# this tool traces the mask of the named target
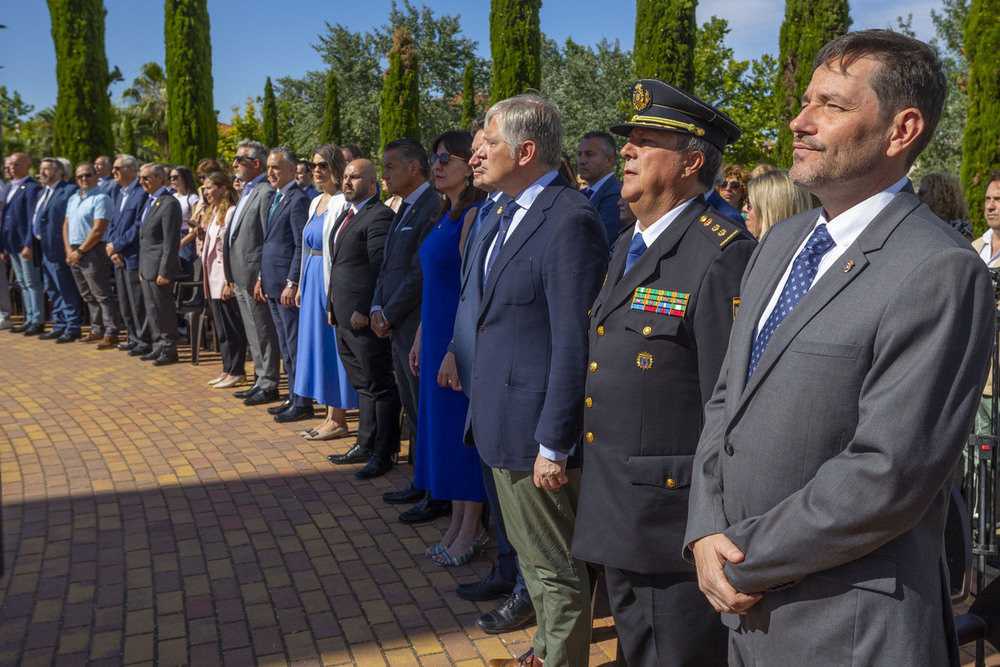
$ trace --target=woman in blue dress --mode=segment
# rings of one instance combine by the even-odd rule
[[[418,439],[422,455],[417,457],[414,486],[429,490],[434,498],[453,501],[451,523],[440,543],[426,551],[436,564],[445,566],[465,564],[474,554],[482,536],[481,517],[485,494],[478,452],[463,443],[463,432],[469,401],[463,392],[440,384],[437,373],[452,338],[460,289],[462,241],[485,193],[472,185],[472,171],[467,162],[471,156],[472,136],[469,132],[445,132],[435,140],[430,156],[436,189],[444,196],[440,218],[420,247],[419,256],[423,273],[421,324],[410,358],[415,374],[419,375]]]
[[[332,143],[319,147],[313,157],[314,184],[322,192],[311,203],[308,222],[303,232],[302,268],[297,301],[299,306],[298,351],[294,393],[310,397],[327,407],[326,419],[320,426],[300,433],[308,440],[328,440],[347,435],[346,410],[358,408],[358,396],[348,379],[338,353],[334,328],[329,324],[326,308],[329,283],[331,250],[328,239],[334,222],[349,205],[340,190],[345,161],[341,149]]]

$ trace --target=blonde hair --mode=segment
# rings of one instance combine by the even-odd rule
[[[772,226],[779,221],[814,207],[812,195],[803,188],[794,184],[789,178],[787,170],[773,170],[762,174],[749,180],[747,189],[750,204],[760,222],[760,238]]]

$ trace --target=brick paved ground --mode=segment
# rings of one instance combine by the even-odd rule
[[[477,580],[490,570],[491,560],[481,557],[460,568],[438,568],[422,553],[439,538],[448,520],[411,528],[396,521],[400,510],[381,501],[381,494],[408,484],[409,467],[370,482],[354,479],[355,465],[336,469],[324,457],[347,450],[354,439],[312,444],[295,435],[311,422],[281,426],[259,408],[250,408],[204,383],[219,373],[218,357],[207,353],[199,367],[184,363],[159,369],[117,351],[99,351],[85,344],[58,345],[0,331],[0,470],[2,477],[5,575],[0,585],[0,665],[252,665],[481,665],[489,658],[519,654],[530,646],[531,629],[496,637],[479,632],[473,621],[496,604],[464,602],[452,593],[457,583]],[[616,642],[610,617],[597,618],[590,665],[613,663]]]
[[[248,408],[205,382],[219,373],[218,355],[205,354],[200,367],[184,363],[160,369],[116,351],[100,351],[82,344],[59,345],[0,332],[0,469],[2,476],[4,577],[0,584],[0,665],[70,665],[482,665],[488,658],[519,654],[530,645],[531,629],[494,638],[479,631],[472,622],[495,603],[469,603],[454,595],[455,584],[480,579],[493,564],[482,556],[463,568],[437,568],[422,553],[439,538],[448,520],[412,528],[396,521],[399,510],[382,502],[379,495],[409,483],[408,468],[366,483],[353,478],[354,465],[341,470],[325,462],[326,453],[347,451],[352,439],[312,444],[294,435],[309,423],[279,426],[260,408]],[[612,620],[599,605],[589,665],[613,664],[616,640]],[[974,654],[967,650],[962,659],[971,666]],[[987,664],[1000,665],[995,653]]]

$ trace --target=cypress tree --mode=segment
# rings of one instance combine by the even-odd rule
[[[778,69],[774,87],[779,130],[773,158],[780,166],[789,167],[792,160],[792,134],[788,125],[801,109],[800,101],[811,78],[813,60],[822,46],[831,40],[847,32],[850,24],[848,0],[786,0],[785,18],[780,30]]]
[[[340,109],[337,80],[333,68],[327,71],[325,90],[324,113],[321,130],[321,142],[325,144],[331,142],[341,145],[341,132]]]
[[[91,160],[98,154],[113,154],[114,146],[111,124],[112,112],[107,90],[110,80],[105,49],[105,12],[102,0],[47,0],[51,18],[51,31],[55,48],[58,89],[56,109],[53,125],[54,152],[75,162]]]
[[[214,107],[209,14],[207,8],[207,0],[166,0],[164,29],[165,39],[168,108],[167,123],[169,158],[174,164],[185,165],[193,169],[199,159],[206,157],[215,159],[217,152],[218,128]]]
[[[470,129],[477,115],[476,94],[474,83],[474,75],[475,63],[470,61],[466,64],[463,75],[462,112],[460,128],[465,129]]]
[[[391,141],[402,138],[420,139],[419,117],[418,62],[412,34],[407,29],[399,29],[394,34],[392,47],[388,55],[389,68],[384,79],[381,100],[380,128],[382,149]]]
[[[530,89],[541,89],[541,37],[539,15],[542,0],[491,0],[490,26],[491,53],[493,61],[493,77],[491,89],[491,103],[525,92]]]
[[[262,123],[263,143],[267,146],[272,148],[279,145],[278,137],[277,116],[277,105],[273,87],[270,77],[267,77],[265,85],[262,109]]]
[[[637,78],[654,78],[677,86],[690,92],[694,85],[694,51],[698,27],[696,19],[696,0],[636,0],[636,25],[633,58]]]
[[[969,65],[967,118],[963,142],[961,176],[975,234],[980,236],[986,229],[983,205],[986,187],[992,172],[1000,167],[1000,74],[1000,25],[996,20],[1000,7],[1000,0],[972,0],[965,30],[964,48]]]

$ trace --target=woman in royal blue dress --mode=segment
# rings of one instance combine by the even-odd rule
[[[302,268],[297,303],[300,307],[295,385],[294,393],[309,397],[328,407],[324,423],[299,434],[309,440],[327,440],[347,435],[346,410],[358,408],[358,395],[349,381],[337,350],[335,331],[328,321],[326,309],[331,262],[330,233],[334,222],[349,205],[340,190],[345,161],[340,148],[333,143],[318,147],[313,157],[314,184],[323,193],[311,201],[309,220],[303,232]]]
[[[453,501],[451,523],[439,544],[428,549],[427,554],[440,566],[462,565],[473,556],[482,536],[481,516],[485,494],[478,452],[463,443],[463,431],[469,403],[464,393],[439,384],[437,373],[452,338],[460,290],[462,242],[486,193],[472,186],[472,171],[467,162],[471,156],[472,134],[452,130],[435,139],[430,157],[436,189],[444,196],[440,218],[420,247],[419,256],[423,273],[421,324],[410,358],[411,367],[419,377],[418,440],[422,449],[416,463],[414,487],[429,490],[434,498]]]

